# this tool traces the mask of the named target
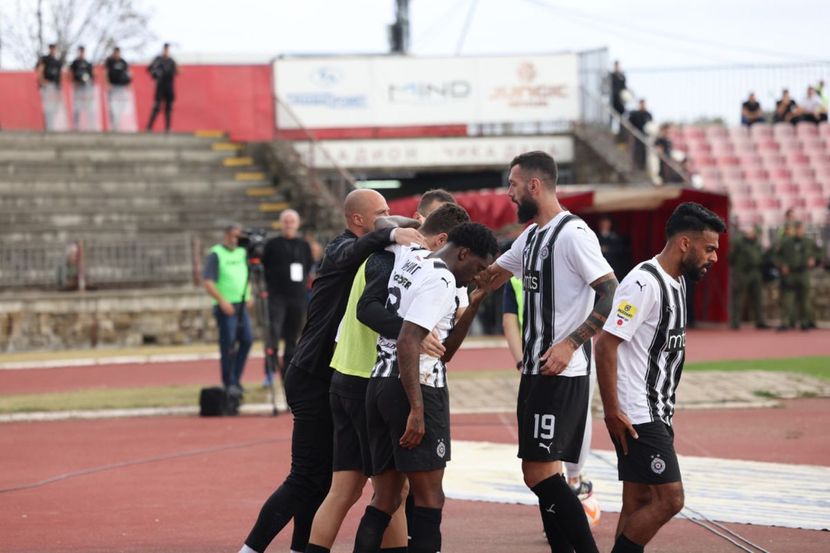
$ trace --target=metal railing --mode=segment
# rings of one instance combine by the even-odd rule
[[[137,239],[80,239],[68,244],[40,243],[12,243],[0,244],[0,288],[37,288],[75,290],[105,287],[119,287],[135,285],[152,286],[192,283],[198,283],[198,275],[194,268],[198,266],[201,254],[199,242],[188,234],[178,236],[144,237]]]

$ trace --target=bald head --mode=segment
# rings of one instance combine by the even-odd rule
[[[279,218],[280,226],[283,237],[290,239],[296,238],[300,225],[300,216],[294,209],[287,209],[282,211]]]
[[[347,228],[360,237],[374,229],[375,220],[379,217],[385,216],[389,214],[389,209],[385,199],[381,194],[374,190],[368,189],[360,189],[352,191],[348,194],[344,202],[344,211]]]

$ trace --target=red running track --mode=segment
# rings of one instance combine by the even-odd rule
[[[0,520],[2,552],[167,552],[237,552],[264,499],[284,477],[288,468],[290,418],[282,416],[215,419],[176,417],[7,424],[0,426]],[[682,454],[740,458],[797,463],[825,463],[830,449],[830,426],[822,423],[830,413],[830,399],[807,399],[787,402],[782,409],[723,410],[712,413],[688,411],[677,414],[678,451]],[[535,507],[450,500],[446,505],[443,525],[444,551],[451,553],[508,552],[523,553],[546,551]],[[769,550],[781,553],[816,553],[830,551],[830,533],[740,525],[728,526]],[[736,551],[735,547],[687,521],[673,520],[649,546],[649,552],[721,553]],[[512,443],[516,425],[508,415],[465,415],[453,417],[453,438]],[[350,552],[356,526],[369,492],[345,522],[334,552]],[[617,515],[607,512],[595,531],[601,551],[610,551]],[[610,447],[601,421],[595,421],[594,446]],[[291,532],[285,529],[269,550],[287,551]],[[10,492],[6,490],[39,482],[43,484]]]

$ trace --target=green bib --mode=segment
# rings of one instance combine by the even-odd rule
[[[521,280],[515,277],[511,277],[510,282],[512,288],[516,298],[517,306],[517,315],[520,328],[520,332],[523,331],[523,291],[522,284]]]
[[[211,253],[215,253],[218,258],[218,277],[215,284],[218,291],[225,300],[231,303],[238,303],[250,299],[250,289],[245,290],[248,276],[247,253],[244,248],[238,247],[231,251],[221,244],[219,244],[210,249]],[[214,299],[213,304],[217,303]]]
[[[369,378],[377,357],[377,342],[379,334],[360,322],[356,316],[357,305],[362,295],[366,285],[365,271],[367,262],[364,262],[359,269],[353,281],[346,309],[339,330],[337,343],[331,363],[331,367],[343,374],[365,378]]]

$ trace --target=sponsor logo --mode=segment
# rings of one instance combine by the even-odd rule
[[[622,324],[619,322],[630,322],[636,315],[638,308],[629,302],[624,300],[619,303],[616,311],[616,315],[618,319],[618,324]]]
[[[452,80],[438,83],[430,82],[411,82],[399,84],[393,84],[388,87],[388,100],[393,103],[405,103],[412,104],[441,103],[464,100],[470,97],[472,93],[472,86],[470,82],[463,80]]]
[[[400,284],[401,288],[408,289],[411,285],[411,281],[407,278],[401,274],[395,273],[393,277],[393,282]]]
[[[496,87],[490,95],[489,100],[505,103],[511,107],[547,107],[554,99],[567,98],[569,94],[566,85],[560,84],[540,83],[536,82],[538,75],[535,65],[530,62],[523,62],[517,67],[516,77],[520,84]]]
[[[652,457],[651,465],[651,469],[654,473],[659,475],[663,473],[666,468],[666,464],[664,460],[658,455]]]
[[[444,439],[439,439],[436,449],[436,453],[438,457],[443,459],[445,457],[446,453],[446,446],[443,440]]]
[[[313,70],[309,77],[312,83],[321,87],[330,88],[342,81],[343,77],[342,73],[338,68],[325,66],[321,66]]]
[[[538,271],[528,271],[523,274],[523,287],[524,291],[529,292],[539,292],[540,286],[540,275]]]
[[[556,514],[555,507],[555,503],[552,503],[546,510],[546,512],[548,512],[552,514]]]
[[[440,277],[441,280],[445,282],[446,286],[449,287],[450,285],[450,281],[444,277]]]
[[[685,348],[685,328],[680,328],[676,329],[669,329],[666,347],[666,352],[670,353],[683,351]]]
[[[645,284],[641,284],[639,280],[635,281],[635,283],[639,286],[641,293],[645,287]]]
[[[323,107],[331,109],[364,109],[368,107],[368,100],[366,95],[338,95],[328,92],[318,92],[304,92],[290,93],[286,95],[287,102],[295,106],[312,107]]]
[[[550,449],[552,446],[553,442],[552,441],[548,444],[544,444],[543,442],[539,442],[538,445],[541,448],[545,449],[548,453],[549,454],[551,453]]]

